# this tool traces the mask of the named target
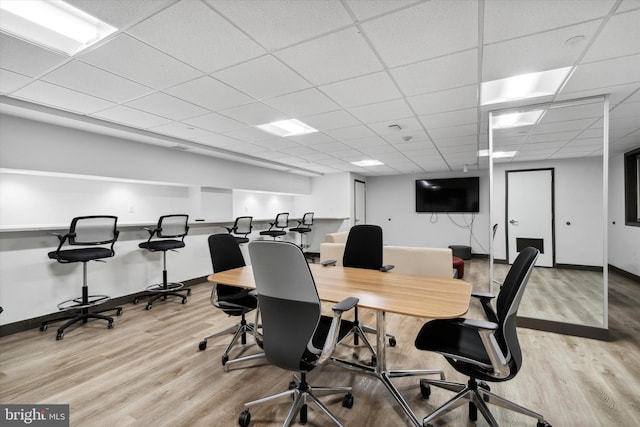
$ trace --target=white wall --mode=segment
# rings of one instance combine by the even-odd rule
[[[640,276],[640,227],[630,226],[625,225],[624,176],[624,155],[622,154],[611,159],[609,166],[609,214],[608,229],[609,239],[608,254],[609,264],[636,275]]]
[[[444,173],[375,177],[368,177],[366,183],[366,195],[367,223],[380,225],[383,229],[384,243],[388,245],[438,247],[445,248],[451,245],[470,245],[473,253],[487,254],[489,249],[488,243],[489,229],[489,182],[487,170],[474,173],[470,172],[466,174]],[[447,214],[415,213],[415,180],[427,178],[447,178],[462,176],[480,176],[480,213]],[[473,237],[469,225],[473,222]]]

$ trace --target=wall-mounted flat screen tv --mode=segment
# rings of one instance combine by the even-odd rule
[[[433,179],[422,179],[416,180],[415,186],[416,206],[416,212],[428,212],[475,213],[479,212],[479,177],[465,177],[463,178]]]

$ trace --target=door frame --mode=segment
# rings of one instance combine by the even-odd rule
[[[358,179],[354,179],[354,185],[353,189],[354,193],[353,202],[354,203],[353,208],[353,225],[356,225],[358,209],[357,210],[358,200],[357,196],[358,190],[358,183],[363,184],[363,193],[362,191],[363,198],[362,202],[363,202],[364,209],[363,216],[363,220],[362,224],[366,224],[366,182]]]
[[[509,214],[508,210],[509,206],[509,173],[528,172],[545,171],[549,171],[551,175],[551,215],[550,219],[551,223],[551,238],[552,260],[552,268],[556,267],[556,249],[555,245],[556,241],[555,236],[555,168],[551,167],[547,167],[543,168],[534,168],[526,169],[506,170],[505,173],[505,221],[504,219],[505,235],[506,261],[509,265],[509,219]]]

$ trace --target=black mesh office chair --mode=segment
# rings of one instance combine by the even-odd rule
[[[274,365],[287,370],[301,373],[299,378],[295,377],[287,391],[247,403],[239,418],[239,426],[248,427],[251,418],[249,408],[280,397],[293,396],[294,400],[283,426],[289,426],[299,410],[302,425],[307,422],[307,402],[315,403],[336,425],[343,425],[314,394],[314,390],[324,394],[346,392],[342,402],[343,406],[350,408],[353,404],[353,398],[350,387],[313,387],[306,382],[306,374],[329,359],[337,342],[341,340],[352,327],[352,322],[341,320],[342,313],[354,307],[359,301],[355,298],[348,298],[333,306],[333,317],[321,316],[321,305],[315,284],[308,265],[300,248],[292,243],[277,241],[254,241],[249,244],[249,249],[257,291],[262,322],[262,333],[263,347],[268,361]]]
[[[298,225],[289,229],[289,231],[296,232],[300,234],[300,247],[304,250],[305,246],[303,242],[303,236],[307,233],[312,231],[313,220],[314,212],[308,212],[304,214],[302,219],[297,221]]]
[[[392,269],[393,265],[383,265],[383,236],[381,227],[374,225],[356,225],[351,228],[348,235],[343,256],[343,267],[370,269],[384,271],[388,271]],[[357,306],[354,312],[354,327],[352,331],[354,335],[354,344],[358,346],[360,337],[372,353],[372,364],[375,364],[375,352],[365,333],[376,334],[376,329],[359,323]],[[393,335],[387,334],[390,346],[396,346],[396,340]]]
[[[231,234],[235,237],[236,241],[240,244],[248,243],[249,241],[248,235],[252,232],[252,223],[253,217],[249,216],[242,216],[236,218],[232,227],[224,227],[228,230],[229,234]]]
[[[246,344],[246,335],[254,333],[255,323],[248,323],[245,318],[246,314],[256,309],[258,302],[255,293],[238,287],[216,284],[214,282],[210,299],[213,305],[231,316],[241,316],[240,322],[228,328],[205,337],[199,344],[200,351],[206,350],[208,340],[219,336],[234,333],[233,337],[222,356],[222,364],[226,368],[229,364],[264,357],[264,352],[229,360],[229,353],[240,337],[242,346]],[[238,242],[231,234],[215,234],[208,237],[208,242],[213,269],[215,273],[245,266],[245,261]]]
[[[270,226],[268,230],[261,231],[259,235],[264,235],[268,236],[273,237],[274,241],[277,237],[285,236],[287,232],[285,230],[288,226],[288,219],[289,213],[279,213],[276,217],[274,222],[270,223]]]
[[[487,317],[487,321],[462,318],[435,320],[425,323],[416,338],[415,345],[418,349],[442,354],[449,363],[459,372],[469,377],[468,384],[450,382],[432,379],[421,379],[420,384],[422,395],[427,399],[431,393],[430,384],[456,392],[455,396],[423,420],[425,426],[468,401],[469,405],[469,418],[476,422],[478,408],[490,426],[499,426],[485,403],[491,403],[536,418],[538,427],[550,427],[549,423],[541,415],[496,395],[484,381],[499,382],[510,380],[517,374],[522,364],[522,355],[518,340],[516,328],[516,317],[518,308],[528,280],[539,252],[536,248],[528,247],[521,251],[509,271],[497,299],[495,312],[491,305],[492,294],[475,292],[474,296],[479,297]]]
[[[188,215],[184,214],[174,214],[161,216],[155,229],[144,228],[149,232],[149,237],[147,241],[139,244],[139,247],[154,252],[161,251],[163,255],[163,270],[162,283],[151,285],[146,288],[147,295],[141,297],[135,297],[133,303],[136,304],[144,297],[150,297],[145,309],[149,310],[152,308],[154,302],[160,299],[165,300],[170,296],[181,298],[182,305],[187,302],[187,298],[191,293],[190,288],[184,288],[184,284],[180,282],[168,282],[166,262],[166,252],[170,250],[174,250],[185,247],[184,239],[187,234],[189,229],[188,222]],[[185,292],[184,295],[179,292]]]
[[[108,301],[109,297],[105,295],[88,295],[87,265],[88,261],[101,261],[105,258],[113,257],[115,253],[113,248],[119,234],[117,227],[117,216],[85,216],[73,218],[68,234],[63,235],[52,233],[58,237],[59,244],[56,250],[48,253],[48,257],[62,263],[68,263],[83,262],[83,277],[82,296],[58,304],[58,310],[72,312],[76,313],[42,322],[40,326],[40,331],[47,331],[49,323],[70,319],[70,320],[57,329],[56,340],[63,339],[65,329],[77,322],[87,323],[89,319],[98,319],[105,320],[109,329],[113,328],[113,318],[99,313],[115,310],[118,317],[122,314],[122,307],[107,308],[99,310],[91,310],[91,308]],[[66,241],[70,246],[86,246],[81,248],[61,250]]]

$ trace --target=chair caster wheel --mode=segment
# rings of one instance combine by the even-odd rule
[[[182,304],[186,304],[187,300],[188,299],[184,298],[182,300]]]
[[[187,292],[186,296],[187,294],[187,296],[191,296],[191,289],[188,289]]]
[[[390,347],[395,347],[397,343],[396,338],[394,337],[390,337],[389,339],[389,343]]]
[[[46,324],[42,324],[39,329],[41,330],[39,331],[46,331],[48,329],[48,325]]]
[[[109,322],[107,326],[108,329],[113,329],[114,327],[113,322]]]
[[[138,304],[140,301],[141,300],[137,297],[136,296],[133,300],[133,304]]]
[[[238,421],[239,426],[242,427],[246,427],[250,424],[251,416],[248,410],[244,410],[240,415]]]
[[[151,302],[150,304],[149,302],[146,306],[146,310],[151,310],[152,306]]]
[[[199,347],[198,347],[200,351],[204,351],[206,349],[207,345],[207,341],[202,341],[199,343]]]
[[[64,332],[58,332],[56,335],[56,340],[62,340],[64,337]]]
[[[377,359],[376,355],[372,355],[371,357],[370,366],[376,366],[377,364]]]
[[[420,388],[421,396],[426,399],[428,399],[429,398],[431,393],[431,389],[429,384],[421,380],[420,383]]]
[[[116,316],[121,316],[123,311],[121,308],[118,308],[116,311]]]
[[[295,381],[290,381],[289,385],[288,386],[288,390],[292,390],[297,388],[297,385]]]
[[[300,413],[300,424],[306,424],[308,419],[308,405],[305,404],[301,406]]]
[[[350,393],[349,393],[345,395],[342,401],[342,406],[350,409],[351,408],[353,407],[354,399],[353,395]]]
[[[553,427],[546,421],[542,421],[544,422],[539,422],[537,423],[537,427]]]
[[[228,355],[224,354],[226,355],[223,355],[221,359],[222,363],[223,366],[227,365],[226,364],[229,360],[229,359]]]

